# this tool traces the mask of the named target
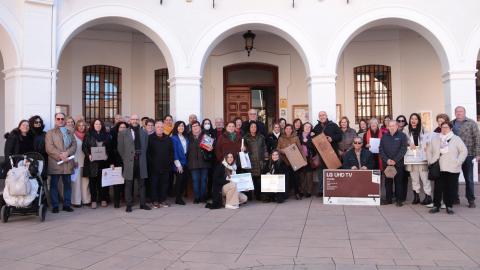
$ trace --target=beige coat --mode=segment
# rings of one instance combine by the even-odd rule
[[[452,173],[460,173],[462,168],[462,164],[465,160],[467,156],[468,152],[466,147],[462,140],[458,136],[454,135],[450,140],[447,153],[440,155],[440,149],[441,141],[440,136],[434,136],[429,147],[427,149],[427,155],[428,163],[431,164],[435,162],[439,159],[440,170]]]
[[[60,155],[61,152],[67,152],[69,156],[74,155],[76,151],[76,140],[73,134],[69,130],[69,135],[71,140],[71,144],[66,147],[64,146],[63,135],[59,128],[55,128],[47,132],[45,139],[45,145],[46,151],[48,155],[48,174],[72,174],[74,169],[74,161],[73,159],[60,165],[57,165],[57,162],[61,160]]]

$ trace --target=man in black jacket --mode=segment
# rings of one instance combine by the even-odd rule
[[[248,112],[248,120],[243,122],[242,125],[241,129],[242,133],[242,136],[249,133],[249,127],[251,122],[255,122],[257,125],[257,133],[262,134],[266,139],[267,137],[267,130],[263,122],[259,121],[258,118],[258,113],[256,109],[250,109]]]
[[[326,112],[321,110],[318,114],[318,124],[314,127],[313,132],[315,136],[324,133],[331,145],[335,152],[337,153],[338,148],[338,144],[342,139],[342,133],[338,125],[332,121],[329,120]],[[318,197],[323,197],[323,171],[326,167],[324,162],[321,162],[321,165],[318,171]]]
[[[166,201],[170,174],[173,164],[173,144],[171,138],[164,134],[163,123],[160,119],[155,124],[155,132],[149,135],[147,154],[152,182],[152,196],[154,208],[165,207],[169,207],[169,205]]]
[[[388,124],[388,133],[384,134],[381,139],[379,150],[382,163],[388,166],[394,166],[397,172],[393,178],[385,178],[386,200],[384,204],[392,204],[393,183],[395,183],[396,206],[401,207],[406,199],[402,184],[403,180],[404,164],[404,157],[407,151],[408,144],[408,140],[406,136],[403,132],[398,130],[398,125],[397,121],[391,120]]]

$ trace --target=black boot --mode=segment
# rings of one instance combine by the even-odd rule
[[[420,202],[420,198],[418,193],[414,191],[413,190],[414,198],[412,202],[413,205],[421,203]]]
[[[425,195],[425,197],[421,204],[424,205],[428,205],[432,203],[432,197],[429,195]]]

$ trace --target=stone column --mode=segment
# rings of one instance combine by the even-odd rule
[[[336,88],[335,83],[336,75],[333,74],[329,75],[324,75],[310,76],[308,79],[308,97],[310,116],[310,120],[315,127],[316,122],[318,119],[318,113],[321,111],[326,111],[329,119],[335,122],[337,121],[337,117],[341,117],[336,115]]]
[[[452,118],[454,118],[454,109],[458,106],[462,106],[466,108],[466,113],[467,117],[476,120],[477,118],[476,96],[476,92],[475,77],[476,70],[464,70],[462,71],[450,71],[442,76],[443,80],[443,85],[445,97],[445,112]]]
[[[172,115],[176,121],[180,120],[187,121],[190,114],[196,114],[199,120],[202,119],[202,89],[200,77],[190,76],[176,76],[169,79],[170,87],[170,111]]]

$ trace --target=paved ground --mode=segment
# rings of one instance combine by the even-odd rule
[[[41,223],[34,217],[14,217],[6,224],[0,224],[0,269],[230,269],[480,269],[480,208],[470,210],[463,205],[455,208],[456,214],[452,217],[443,212],[435,215],[428,214],[425,207],[407,205],[401,208],[391,206],[373,207],[331,206],[323,205],[318,198],[299,201],[291,200],[281,205],[275,204],[250,203],[238,210],[209,210],[200,205],[174,206],[170,208],[147,211],[136,209],[129,215],[123,209],[101,208],[94,210],[86,208],[78,209],[73,213],[48,214],[46,222]]]

